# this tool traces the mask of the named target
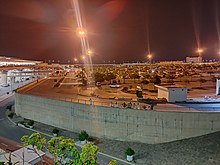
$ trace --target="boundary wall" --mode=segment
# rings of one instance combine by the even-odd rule
[[[141,142],[152,144],[168,142],[202,135],[220,131],[220,113],[210,112],[174,112],[142,110],[97,106],[90,105],[47,98],[25,94],[15,93],[15,113],[20,116],[29,119],[71,131],[78,132],[85,129],[90,135],[98,137],[103,137],[116,140]]]

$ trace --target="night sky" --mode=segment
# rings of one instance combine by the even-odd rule
[[[217,0],[80,0],[84,24],[88,32],[88,39],[91,47],[94,51],[93,62],[98,63],[106,63],[114,61],[118,62],[147,61],[146,56],[149,48],[154,57],[153,60],[157,61],[174,60],[184,60],[186,56],[196,56],[196,50],[199,44],[205,51],[203,55],[205,59],[220,59],[218,52],[220,48],[219,38],[220,32],[220,2]],[[75,57],[79,58],[81,54],[80,41],[76,33],[76,22],[73,10],[71,6],[70,0],[0,0],[0,55],[39,60],[51,60],[63,62],[71,61]]]

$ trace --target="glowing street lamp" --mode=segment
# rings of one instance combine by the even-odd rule
[[[87,50],[87,54],[90,55],[92,55],[93,52],[91,50]]]
[[[85,60],[86,59],[85,56],[81,56],[82,60]]]
[[[74,58],[74,62],[77,62],[79,60],[76,58]]]
[[[205,51],[203,49],[199,48],[198,47],[197,52],[199,55],[199,56]]]
[[[80,27],[77,31],[78,35],[81,36],[85,36],[86,34],[86,33],[85,29],[81,28]]]
[[[148,54],[147,56],[148,60],[149,58],[150,64],[153,56],[152,54]]]

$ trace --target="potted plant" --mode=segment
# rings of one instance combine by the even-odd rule
[[[34,121],[32,120],[28,120],[27,125],[28,123],[29,128],[31,128],[32,130],[34,123]]]
[[[127,155],[127,159],[126,157],[127,161],[131,162],[132,160],[133,162],[133,156],[135,152],[134,151],[132,148],[128,147],[125,153]]]
[[[85,131],[81,131],[81,133],[79,135],[79,141],[80,141],[82,145],[86,144],[86,140],[89,136],[87,132]]]
[[[54,137],[56,137],[58,135],[59,131],[57,128],[54,128],[52,132]]]

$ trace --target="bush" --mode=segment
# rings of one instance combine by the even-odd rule
[[[5,108],[8,109],[10,112],[12,109],[12,105],[9,105]]]
[[[26,123],[30,126],[33,126],[34,125],[34,121],[32,120],[30,120]]]
[[[167,103],[167,99],[165,98],[163,98],[161,99],[162,103]]]
[[[88,141],[93,142],[95,139],[93,137],[89,136],[87,139]]]
[[[12,112],[9,114],[8,115],[9,118],[14,118],[12,117],[16,114]]]
[[[128,87],[123,87],[122,91],[125,92],[129,91],[128,90]]]
[[[60,131],[56,128],[54,128],[52,132],[54,134],[58,134],[59,132]]]
[[[149,84],[149,81],[148,80],[145,80],[141,81],[141,84]]]
[[[129,156],[131,156],[135,154],[134,150],[132,148],[128,147],[126,150],[125,154]]]
[[[86,140],[89,136],[87,132],[85,131],[81,131],[81,133],[79,135],[79,140],[82,141]]]

